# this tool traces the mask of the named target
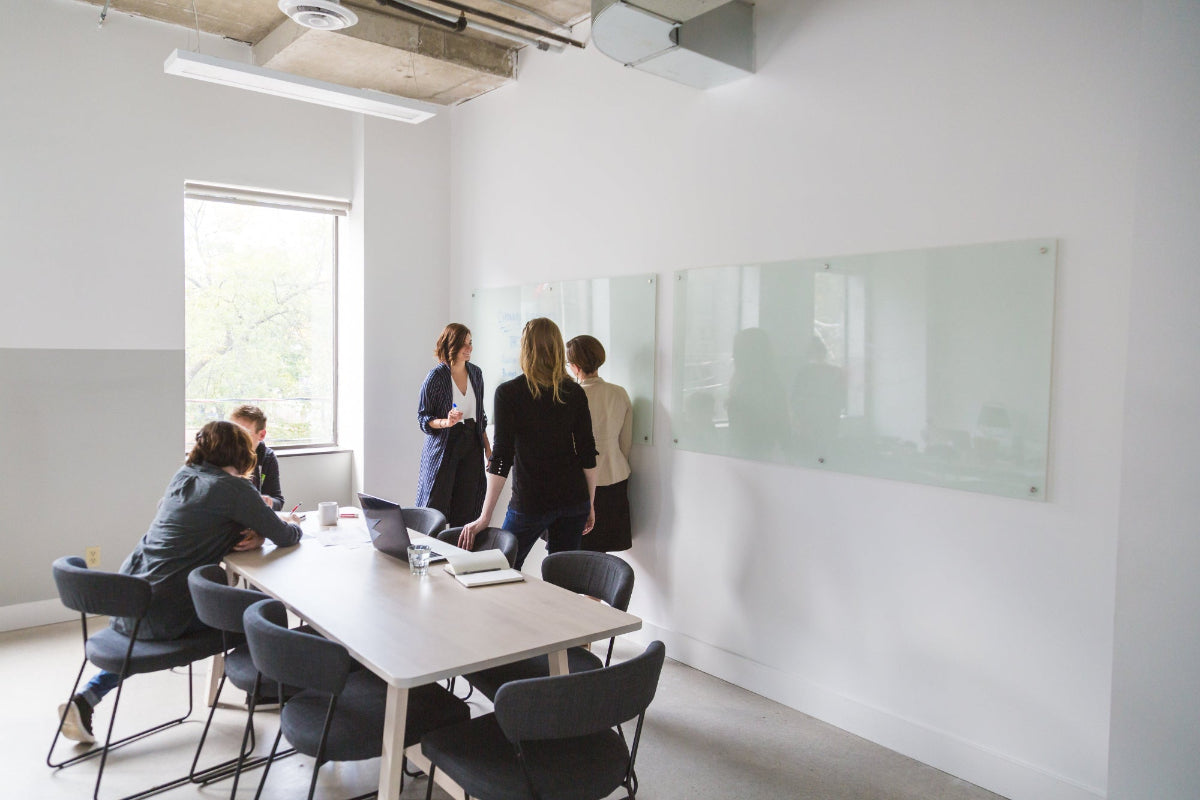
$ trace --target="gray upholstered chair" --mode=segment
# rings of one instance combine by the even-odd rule
[[[99,755],[100,759],[93,796],[98,798],[108,753],[114,748],[182,723],[191,715],[193,708],[193,663],[222,651],[222,636],[219,631],[210,629],[163,641],[138,641],[137,634],[144,617],[150,608],[152,595],[151,584],[143,578],[88,569],[83,558],[72,556],[57,559],[52,566],[53,577],[61,600],[67,608],[80,612],[84,650],[84,658],[68,698],[68,704],[76,692],[88,661],[101,669],[120,675],[104,745],[58,762],[52,759],[66,719],[66,705],[46,759],[47,766],[59,769]],[[165,670],[182,666],[188,666],[187,713],[137,733],[113,740],[113,730],[126,679],[134,675]],[[88,614],[130,618],[136,621],[128,637],[110,627],[89,636],[87,626]],[[138,794],[146,795],[187,783],[190,777],[186,775]]]
[[[262,677],[254,665],[244,637],[243,615],[246,608],[269,597],[263,593],[230,585],[225,570],[216,564],[193,569],[188,578],[189,588],[198,618],[205,624],[222,632],[224,653],[224,670],[192,763],[190,775],[192,782],[206,784],[232,775],[234,780],[229,797],[235,798],[242,771],[260,766],[266,762],[265,756],[247,762],[246,757],[255,747],[253,716],[261,694]],[[227,681],[248,694],[249,702],[246,723],[238,756],[201,770],[197,767],[217,705]],[[294,750],[277,756],[290,755]]]
[[[515,562],[518,549],[518,542],[515,535],[508,531],[501,528],[488,527],[477,533],[473,541],[472,552],[494,549],[499,549],[506,559],[511,568]],[[461,526],[445,529],[436,536],[440,541],[456,545],[462,530]],[[456,678],[449,678],[447,684],[448,691],[455,691]],[[469,690],[463,699],[469,699],[474,691],[474,686],[470,685]]]
[[[615,555],[586,551],[571,551],[550,554],[542,561],[542,577],[546,581],[574,592],[602,600],[614,608],[624,611],[628,609],[634,582],[634,572],[629,564]],[[493,701],[500,687],[509,681],[550,675],[548,656],[542,655],[465,675],[472,686]],[[610,638],[607,655],[604,661],[590,651],[582,647],[569,648],[567,652],[569,673],[598,669],[611,663],[613,642]]]
[[[624,786],[629,799],[637,792],[635,762],[646,710],[655,694],[665,657],[664,644],[655,640],[639,656],[616,665],[583,673],[513,681],[502,686],[495,697],[495,712],[427,735],[422,739],[423,754],[431,760],[429,799],[436,770],[442,770],[459,785],[470,799],[489,800],[597,800]],[[621,724],[637,718],[633,740],[627,743]]]
[[[326,762],[362,760],[381,756],[387,688],[383,681],[367,670],[352,671],[352,658],[342,645],[307,632],[288,629],[285,607],[276,600],[263,600],[249,607],[244,613],[244,627],[253,662],[263,677],[278,683],[283,700],[279,728],[259,786],[260,795],[284,735],[297,751],[315,759],[308,797],[313,798],[319,768]],[[429,731],[469,720],[469,706],[435,684],[409,690],[404,747],[417,743]],[[302,690],[290,697],[283,696],[283,685],[298,687]]]
[[[472,548],[473,552],[491,549],[499,549],[507,560],[511,568],[516,559],[518,542],[515,535],[501,528],[488,527],[476,534]],[[463,527],[459,526],[447,529],[437,534],[437,538],[441,541],[456,545]]]
[[[427,507],[411,507],[400,509],[406,527],[427,535],[435,536],[447,527],[448,523],[446,518],[442,512],[436,509]]]

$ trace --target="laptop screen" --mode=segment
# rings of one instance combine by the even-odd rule
[[[398,504],[360,492],[358,496],[370,537],[374,542],[381,534],[387,534],[387,539],[407,547],[408,535],[401,508]]]
[[[358,497],[364,513],[364,520],[374,547],[387,555],[407,560],[407,549],[411,542],[410,535],[399,504],[359,492]],[[434,552],[430,563],[446,558],[439,550],[443,545],[435,539],[427,542]]]

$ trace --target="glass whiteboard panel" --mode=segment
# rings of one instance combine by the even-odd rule
[[[1056,251],[1056,240],[1035,240],[697,269],[675,273],[673,439],[681,449],[924,483],[1036,500],[1045,499]]]
[[[586,332],[600,340],[606,351],[606,361],[599,376],[626,389],[633,404],[633,442],[647,444],[652,441],[655,377],[656,276],[650,274],[624,277],[588,279],[479,290],[473,293],[472,333],[474,350],[471,360],[483,369],[488,388],[485,403],[490,418],[495,385],[520,375],[519,346],[521,332],[528,319],[544,316],[556,321],[566,340]]]

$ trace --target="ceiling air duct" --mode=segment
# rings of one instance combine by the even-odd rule
[[[742,0],[733,0],[683,22],[676,21],[621,0],[592,0],[592,40],[602,53],[628,66],[697,88],[708,89],[754,73],[753,6]]]

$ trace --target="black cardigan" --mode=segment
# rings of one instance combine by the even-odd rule
[[[596,452],[586,394],[580,385],[565,380],[559,389],[563,402],[554,402],[551,391],[545,390],[535,400],[523,375],[503,383],[496,389],[493,408],[494,442],[488,472],[505,477],[515,470],[509,508],[522,513],[540,513],[588,502],[589,495],[583,469],[596,467]]]

